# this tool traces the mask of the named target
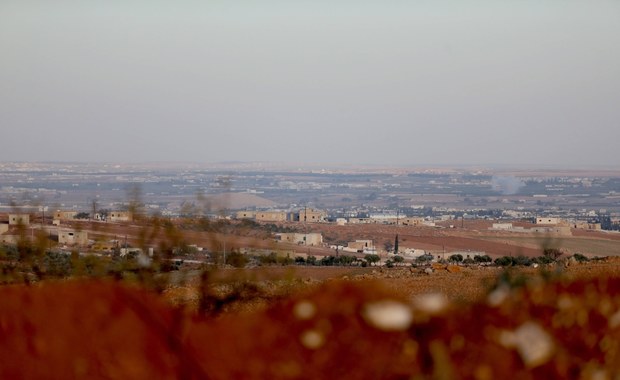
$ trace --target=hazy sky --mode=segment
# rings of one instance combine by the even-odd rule
[[[0,161],[253,161],[419,165],[424,164],[514,164],[578,166],[591,165],[620,166],[620,1],[318,1],[55,1],[1,0],[0,5]]]

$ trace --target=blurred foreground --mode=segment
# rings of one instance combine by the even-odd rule
[[[615,378],[620,370],[620,279],[601,276],[557,277],[532,274],[505,273],[498,277],[488,294],[472,303],[455,302],[439,292],[413,295],[405,289],[398,291],[389,279],[369,279],[370,272],[365,278],[331,281],[287,290],[264,305],[247,311],[212,312],[255,288],[245,286],[227,299],[203,289],[199,313],[189,308],[169,306],[170,297],[146,290],[142,285],[108,280],[66,280],[0,287],[0,379],[39,378],[123,378],[127,379],[172,378],[228,379],[233,378],[285,379],[302,378],[392,379],[427,378],[431,379],[570,378],[599,379]]]

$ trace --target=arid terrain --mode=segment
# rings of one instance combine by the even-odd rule
[[[314,224],[300,227],[325,235],[326,247],[309,247],[275,241],[273,229],[301,228],[290,224],[273,225],[223,221],[218,222],[178,220],[173,223],[154,218],[130,223],[70,222],[75,231],[87,231],[97,244],[112,240],[124,246],[154,247],[168,255],[144,261],[144,256],[121,256],[117,253],[81,255],[76,249],[68,255],[45,253],[52,241],[47,230],[23,229],[15,252],[3,247],[0,295],[0,356],[13,360],[0,362],[0,378],[85,378],[308,379],[341,377],[355,379],[485,379],[508,378],[533,379],[611,379],[620,372],[620,260],[617,256],[617,233],[571,231],[571,235],[561,236],[492,231],[486,221],[464,222],[457,226],[424,227]],[[315,266],[292,261],[297,255],[323,257],[337,254],[329,245],[359,239],[372,239],[379,249],[398,235],[401,249],[413,248],[432,252],[435,262],[417,261],[413,256],[387,266],[390,254],[379,251],[380,261],[373,264],[360,253],[346,253],[361,258],[343,266]],[[483,252],[495,258],[516,256],[541,257],[549,247],[560,255],[549,262],[504,267],[490,263],[463,264],[443,259],[452,252]],[[276,253],[291,260],[266,264],[255,257],[243,269],[215,262],[210,255],[222,250],[230,255],[242,249]],[[205,251],[175,254],[177,246],[201,246]]]
[[[169,286],[162,297],[130,283],[105,280],[83,280],[53,281],[30,286],[18,285],[0,287],[0,333],[3,338],[0,357],[13,359],[0,361],[0,377],[13,379],[48,378],[142,378],[226,379],[235,378],[272,379],[309,379],[343,377],[353,379],[487,379],[508,378],[531,379],[611,379],[620,372],[620,306],[618,274],[619,260],[606,260],[595,264],[555,265],[537,270],[515,269],[509,273],[493,268],[466,269],[436,266],[431,274],[408,268],[291,268],[274,267],[246,270],[227,269],[209,273],[209,279],[191,277],[182,285]]]

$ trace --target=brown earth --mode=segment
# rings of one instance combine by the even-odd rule
[[[497,270],[465,269],[453,274],[439,267],[429,275],[403,268],[386,269],[302,268],[292,277],[277,280],[278,276],[291,276],[282,268],[242,272],[225,270],[215,275],[209,287],[229,285],[242,273],[247,276],[257,275],[254,283],[282,281],[281,287],[288,289],[262,306],[240,311],[232,309],[216,316],[204,315],[167,305],[162,297],[126,283],[106,281],[68,281],[0,287],[0,378],[15,379],[119,378],[248,379],[399,379],[414,378],[437,379],[608,379],[620,372],[620,287],[618,259],[602,263],[570,266],[552,280],[555,268],[547,268],[552,274],[536,274],[533,270],[516,271],[491,292],[483,284],[485,279],[497,278]],[[464,289],[470,287],[474,291],[465,297]]]

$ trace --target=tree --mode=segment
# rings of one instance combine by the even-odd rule
[[[290,253],[289,255],[288,253],[286,257],[279,257],[277,258],[277,262],[283,266],[286,266],[291,264],[295,261],[290,257]]]
[[[365,257],[366,261],[372,265],[380,261],[380,259],[379,255],[375,254],[367,254]]]
[[[312,266],[316,265],[316,257],[314,256],[308,256],[306,260],[306,263],[309,265],[314,265]]]
[[[584,255],[579,253],[576,253],[572,256],[579,262],[586,262],[590,260],[585,256]]]
[[[89,213],[85,212],[81,212],[75,215],[75,219],[89,219],[90,217]]]
[[[520,256],[515,257],[513,261],[513,265],[525,266],[529,266],[532,264],[532,260],[529,258],[525,256],[520,255]]]
[[[496,258],[495,261],[494,261],[496,265],[501,266],[509,266],[513,265],[513,262],[512,257],[506,256],[502,256],[504,257]]]
[[[231,265],[237,268],[241,268],[245,267],[248,261],[247,257],[243,254],[239,252],[235,251],[231,251],[226,257],[226,264]]]
[[[422,263],[429,262],[433,260],[433,256],[430,254],[426,254],[419,256],[416,259],[417,264],[418,263]]]
[[[394,254],[397,255],[398,253],[399,247],[399,243],[398,234],[396,234],[394,246]]]
[[[450,262],[454,262],[458,263],[463,261],[463,256],[460,254],[454,254],[450,256],[449,257],[448,259]]]
[[[545,248],[543,252],[543,255],[553,260],[554,261],[558,259],[563,253],[562,251],[556,248]]]
[[[393,260],[397,265],[402,263],[404,262],[404,258],[402,256],[396,255],[393,258]]]
[[[480,263],[488,263],[492,262],[492,259],[487,255],[477,255],[473,258],[475,262]]]

